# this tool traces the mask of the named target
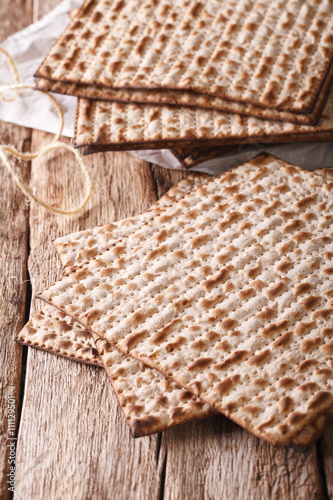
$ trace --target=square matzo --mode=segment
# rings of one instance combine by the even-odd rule
[[[116,88],[174,89],[195,91],[201,93],[260,106],[304,113],[311,112],[332,61],[333,47],[333,5],[329,0],[318,1],[312,0],[262,0],[259,4],[253,0],[208,0],[204,2],[193,0],[176,0],[172,2],[164,0],[86,0],[78,14],[47,56],[36,74],[40,77],[76,83],[93,84]]]
[[[271,157],[263,155],[208,183],[183,199],[121,243],[94,260],[88,266],[65,278],[43,293],[41,297],[74,317],[121,350],[156,368],[256,435],[276,444],[285,445],[315,420],[325,420],[332,409],[333,399],[332,386],[333,350],[331,320],[333,313],[332,258],[332,182]]]
[[[317,100],[311,112],[307,114],[303,114],[287,111],[283,111],[219,98],[207,95],[189,91],[172,90],[114,89],[95,85],[70,83],[61,81],[55,81],[43,78],[38,79],[36,87],[41,90],[89,99],[128,103],[139,103],[194,107],[210,109],[260,118],[270,120],[285,121],[295,123],[313,125],[317,124],[324,108],[332,85],[333,75],[333,64],[331,68],[324,82]]]
[[[302,125],[279,121],[271,121],[214,110],[199,108],[163,106],[148,104],[131,104],[94,100],[78,99],[75,140],[77,146],[88,146],[88,151],[92,152],[92,148],[109,150],[132,149],[172,148],[176,145],[205,144],[220,145],[236,143],[267,142],[292,142],[333,140],[333,92],[331,92],[322,115],[317,126]]]
[[[104,366],[110,379],[133,435],[137,437],[154,432],[159,432],[171,426],[195,419],[208,417],[207,405],[200,405],[197,398],[186,395],[176,383],[166,380],[162,374],[121,353],[104,340],[97,340],[96,345],[91,333],[71,318],[52,306],[46,305],[43,309],[33,316],[18,335],[17,339],[20,343],[45,350],[76,361]],[[104,253],[107,238],[110,246],[119,238],[121,229],[116,226],[121,225],[126,238],[130,219],[127,219],[127,224],[122,226],[122,221],[114,224],[113,232],[108,225],[59,238],[55,243],[60,257],[71,255],[71,268],[87,263],[82,249],[95,247],[94,255]],[[179,199],[196,186],[203,185],[207,179],[206,175],[193,174],[181,181],[170,190],[159,202],[160,206],[167,206],[173,200]],[[293,443],[300,445],[308,445],[321,434],[325,426],[325,421],[320,420],[310,425],[294,439]],[[322,169],[315,172],[328,178],[333,177],[333,169]],[[133,231],[138,227],[133,219]],[[71,244],[74,252],[70,252]]]

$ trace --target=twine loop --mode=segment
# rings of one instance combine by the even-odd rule
[[[20,152],[14,146],[8,145],[0,145],[0,158],[24,195],[33,203],[42,207],[50,213],[64,215],[73,215],[78,213],[85,207],[91,196],[93,187],[91,178],[86,165],[78,151],[71,146],[60,141],[61,136],[64,124],[64,118],[62,109],[57,100],[50,94],[44,91],[39,91],[46,95],[51,101],[59,116],[59,128],[52,141],[38,152]],[[30,161],[34,159],[38,160],[49,152],[62,148],[73,154],[84,175],[86,187],[84,196],[79,206],[69,210],[65,210],[54,207],[33,194],[29,186],[24,182],[22,178],[14,169],[7,155],[11,155],[18,159]],[[4,49],[0,48],[0,52],[4,54],[13,74],[14,84],[0,86],[0,100],[10,102],[15,100],[20,90],[25,89],[37,90],[31,85],[19,83],[19,78],[17,70],[13,60],[9,54]],[[9,91],[14,91],[14,96],[8,98],[2,95]]]

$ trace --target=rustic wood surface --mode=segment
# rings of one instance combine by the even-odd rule
[[[15,399],[16,430],[18,426],[19,412],[21,397],[21,370],[23,349],[14,342],[18,329],[24,324],[26,315],[28,239],[29,223],[28,225],[29,210],[24,197],[9,177],[6,170],[0,165],[0,183],[1,187],[0,206],[0,352],[0,467],[1,474],[0,481],[0,499],[7,500],[11,496],[7,484],[9,468],[8,460],[9,456],[8,440],[8,398],[13,395]],[[23,4],[20,0],[0,1],[0,41],[12,33],[24,27],[32,21],[32,3]],[[20,150],[30,150],[31,130],[0,122],[0,143],[15,144]],[[20,169],[24,180],[29,181],[30,164],[17,162],[16,167]],[[0,54],[0,67],[7,62]]]
[[[0,201],[1,253],[0,263],[1,345],[0,355],[1,385],[1,450],[6,449],[7,429],[7,397],[10,391],[15,392],[18,430],[15,499],[117,499],[121,500],[236,499],[245,500],[278,499],[333,499],[333,426],[329,428],[319,442],[307,449],[278,449],[256,438],[221,416],[203,422],[187,424],[158,435],[134,440],[131,436],[104,372],[99,368],[69,361],[48,353],[15,345],[13,339],[27,317],[43,305],[32,297],[61,276],[61,269],[51,242],[55,238],[64,234],[132,215],[146,209],[184,175],[180,172],[169,171],[148,164],[125,153],[95,154],[87,159],[96,187],[88,208],[81,216],[61,217],[48,214],[36,207],[28,205],[4,169],[0,167],[0,180],[3,191]],[[82,189],[82,179],[72,157],[61,150],[48,157],[47,162],[17,165],[43,198],[59,206],[68,207],[78,203]],[[0,39],[39,18],[59,2],[53,0],[2,0],[0,7]],[[15,143],[19,148],[36,149],[50,141],[50,135],[0,123],[0,136],[3,143]],[[7,488],[7,453],[1,453],[0,499],[12,498]],[[69,193],[69,198],[64,202],[64,196]]]

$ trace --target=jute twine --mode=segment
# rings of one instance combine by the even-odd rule
[[[79,213],[86,205],[91,195],[93,187],[91,178],[87,168],[80,154],[71,146],[60,141],[64,123],[64,118],[62,110],[56,99],[50,94],[41,90],[51,101],[59,117],[59,129],[52,141],[38,152],[26,152],[28,153],[19,152],[14,146],[8,145],[0,145],[0,157],[2,161],[20,189],[30,201],[42,207],[49,212],[54,214],[71,215]],[[25,160],[40,159],[48,153],[61,148],[73,153],[84,175],[85,181],[85,194],[80,205],[69,210],[63,210],[52,206],[38,197],[34,195],[32,191],[27,184],[25,184],[22,178],[14,169],[7,155],[11,155],[18,159]],[[4,49],[0,48],[0,52],[4,54],[13,74],[14,84],[0,86],[0,100],[9,102],[15,100],[20,90],[25,89],[36,90],[32,85],[20,84],[16,67],[12,58]],[[7,99],[3,94],[9,91],[14,91],[14,95]]]

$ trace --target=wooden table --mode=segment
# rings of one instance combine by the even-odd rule
[[[115,499],[119,500],[196,499],[256,500],[267,499],[333,499],[333,425],[329,428],[321,439],[308,449],[278,449],[256,438],[221,416],[202,422],[177,427],[161,434],[133,440],[103,369],[69,361],[51,354],[17,345],[13,340],[30,315],[42,305],[33,297],[61,276],[61,269],[51,241],[64,234],[133,215],[146,209],[184,175],[179,172],[171,172],[136,159],[125,153],[95,154],[86,159],[96,185],[87,211],[82,216],[70,217],[55,216],[28,204],[4,168],[0,168],[1,197],[0,202],[0,255],[1,351],[0,355],[1,421],[1,470],[0,499],[12,498],[7,482],[9,470],[7,440],[8,396],[14,395],[16,416],[16,478],[15,499]],[[70,193],[67,207],[78,202],[83,187],[79,172],[70,156],[60,151],[46,164],[17,163],[17,168],[45,200],[61,206],[65,194]],[[57,0],[1,0],[0,5],[0,40],[36,20],[57,4]],[[38,149],[50,140],[50,135],[0,122],[0,136],[3,143],[10,143],[25,151]]]

